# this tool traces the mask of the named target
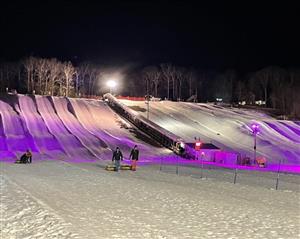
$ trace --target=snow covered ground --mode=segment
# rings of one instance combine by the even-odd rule
[[[138,171],[109,172],[104,170],[105,161],[85,163],[72,163],[58,160],[44,161],[35,161],[30,165],[0,163],[0,192],[1,200],[0,207],[1,239],[42,238],[90,238],[181,238],[229,238],[260,238],[267,239],[285,238],[293,239],[300,238],[300,207],[299,176],[294,175],[298,189],[275,191],[267,187],[251,184],[251,180],[247,180],[249,184],[236,184],[228,183],[225,179],[220,181],[213,178],[203,179],[187,176],[187,169],[180,168],[180,176],[175,175],[168,166],[164,166],[162,173],[157,165],[150,165],[139,167]]]
[[[176,175],[176,157],[168,150],[161,147],[116,115],[105,103],[94,100],[19,95],[0,98],[0,239],[37,238],[96,238],[223,238],[300,238],[300,199],[299,175],[280,174],[279,190],[274,190],[277,173],[253,171],[238,171],[237,184],[233,184],[234,170],[217,167],[206,163],[202,173],[198,161],[188,161],[179,160],[178,175]],[[159,102],[151,104],[150,119],[186,140],[199,136],[227,149],[241,150],[246,153],[250,152],[252,139],[247,130],[247,126],[252,120],[259,121],[263,130],[259,138],[259,153],[263,155],[271,155],[275,161],[277,156],[287,156],[286,162],[291,165],[299,163],[299,125],[288,121],[276,121],[265,115],[248,111],[230,110],[207,105],[195,105],[183,103]],[[104,171],[105,164],[110,163],[112,151],[118,145],[127,159],[131,146],[139,144],[141,154],[140,167],[137,172],[123,171],[119,173]],[[33,152],[33,163],[24,165],[12,163],[29,147]],[[162,159],[163,163],[161,169],[159,163]]]
[[[150,120],[180,137],[186,142],[194,142],[194,137],[200,137],[203,142],[211,142],[222,149],[240,153],[244,156],[246,155],[253,158],[253,136],[250,132],[250,127],[253,122],[260,125],[260,133],[257,137],[257,156],[262,156],[266,157],[269,163],[277,163],[280,159],[284,164],[300,166],[300,126],[296,122],[288,121],[279,121],[263,113],[251,110],[232,108],[226,108],[221,106],[210,104],[162,101],[160,102],[150,102]],[[124,104],[129,106],[138,111],[141,115],[146,116],[146,104],[142,101],[119,100]]]

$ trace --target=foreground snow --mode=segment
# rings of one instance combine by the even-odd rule
[[[214,180],[203,180],[186,176],[177,176],[173,174],[160,172],[157,166],[142,166],[137,172],[123,171],[118,173],[104,171],[104,163],[83,163],[77,164],[60,161],[39,161],[29,165],[21,165],[1,163],[1,185],[1,238],[82,238],[253,238],[300,238],[299,191],[276,191],[261,187],[227,183]]]

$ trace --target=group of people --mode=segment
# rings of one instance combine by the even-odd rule
[[[136,144],[132,149],[130,153],[129,160],[131,160],[131,169],[132,171],[136,171],[137,167],[137,162],[139,158],[139,150]],[[113,161],[117,172],[120,168],[120,161],[124,160],[123,159],[123,155],[119,147],[116,147],[116,149],[113,153],[112,161]],[[32,154],[30,150],[27,150],[21,157],[19,162],[22,163],[26,164],[27,163],[32,163]]]
[[[130,153],[129,160],[131,160],[131,169],[132,171],[136,171],[137,167],[137,162],[139,158],[139,151],[137,145],[135,145],[133,149],[132,149]],[[123,155],[119,147],[116,147],[116,149],[113,153],[112,161],[113,161],[117,172],[120,168],[120,161],[124,160],[123,159]]]

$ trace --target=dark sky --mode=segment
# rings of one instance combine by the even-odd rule
[[[295,5],[289,5],[283,0],[280,5],[270,0],[268,5],[253,1],[223,2],[214,1],[198,4],[194,1],[113,1],[90,3],[84,0],[80,3],[53,1],[46,3],[6,3],[1,6],[1,31],[0,58],[7,60],[15,60],[31,54],[43,57],[56,57],[62,60],[70,60],[76,62],[88,60],[103,64],[120,65],[130,62],[142,65],[157,64],[165,61],[184,66],[193,66],[197,68],[209,68],[221,70],[228,68],[234,68],[241,71],[252,71],[268,65],[277,65],[285,67],[300,67],[300,8]]]

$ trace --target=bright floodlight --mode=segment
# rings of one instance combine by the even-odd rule
[[[110,94],[114,93],[113,92],[113,90],[116,86],[116,82],[113,80],[108,80],[107,83],[108,88],[109,86]]]
[[[116,82],[114,80],[110,80],[107,82],[107,86],[111,88],[114,88],[116,86]]]

